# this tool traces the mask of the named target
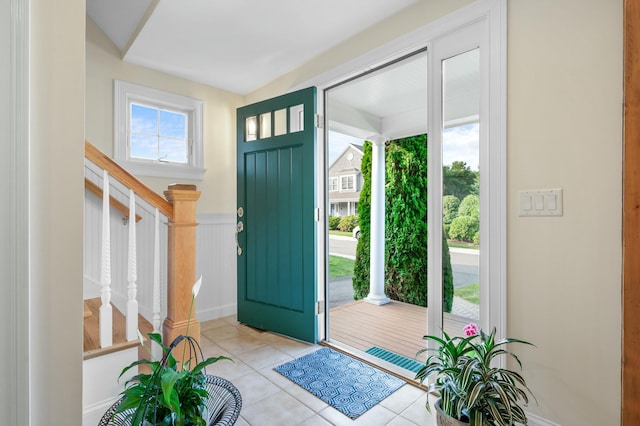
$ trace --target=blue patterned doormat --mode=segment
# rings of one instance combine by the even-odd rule
[[[382,359],[391,363],[399,366],[407,370],[417,373],[425,364],[419,362],[415,360],[399,354],[374,346],[373,347],[366,349],[365,352],[378,358]]]
[[[354,420],[404,385],[404,381],[350,357],[329,348],[322,348],[314,352],[278,366],[273,369]]]

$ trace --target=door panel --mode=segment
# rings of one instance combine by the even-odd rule
[[[310,342],[317,342],[317,320],[315,311],[317,288],[316,271],[315,176],[314,170],[315,136],[314,122],[316,90],[314,87],[237,109],[238,207],[242,207],[242,231],[238,233],[238,321],[258,328],[273,331]]]

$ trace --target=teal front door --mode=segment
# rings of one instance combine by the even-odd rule
[[[317,297],[315,193],[315,158],[316,130],[314,125],[316,109],[316,89],[313,87],[237,109],[237,215],[238,321],[257,328],[276,332],[302,340],[315,343],[317,339],[316,301]]]

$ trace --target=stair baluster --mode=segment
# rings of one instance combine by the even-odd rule
[[[153,333],[160,333],[161,319],[160,280],[160,216],[159,209],[155,208],[154,244],[153,275],[153,302],[152,306],[153,312],[152,324],[153,324]],[[162,348],[158,345],[152,345],[152,355],[154,360],[160,360],[162,357]]]
[[[128,239],[128,297],[126,319],[126,341],[132,341],[137,339],[138,319],[137,284],[137,273],[136,232],[136,206],[134,190],[129,189],[129,204]]]
[[[102,235],[101,258],[101,304],[99,312],[100,316],[100,346],[103,348],[112,346],[113,337],[112,328],[112,319],[113,315],[111,303],[111,265],[110,242],[110,211],[109,188],[109,173],[104,169],[103,176],[103,194],[102,217]]]

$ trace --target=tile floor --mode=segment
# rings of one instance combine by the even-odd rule
[[[222,355],[230,356],[236,362],[221,361],[207,368],[207,373],[218,375],[232,381],[242,394],[243,406],[237,425],[297,425],[302,424],[306,426],[321,425],[365,425],[369,426],[384,425],[409,426],[413,425],[436,426],[435,418],[427,412],[424,406],[426,399],[426,392],[407,384],[354,421],[341,413],[273,370],[276,366],[316,350],[319,346],[304,343],[266,332],[262,332],[240,324],[236,321],[235,315],[201,323],[201,345],[206,357]]]

